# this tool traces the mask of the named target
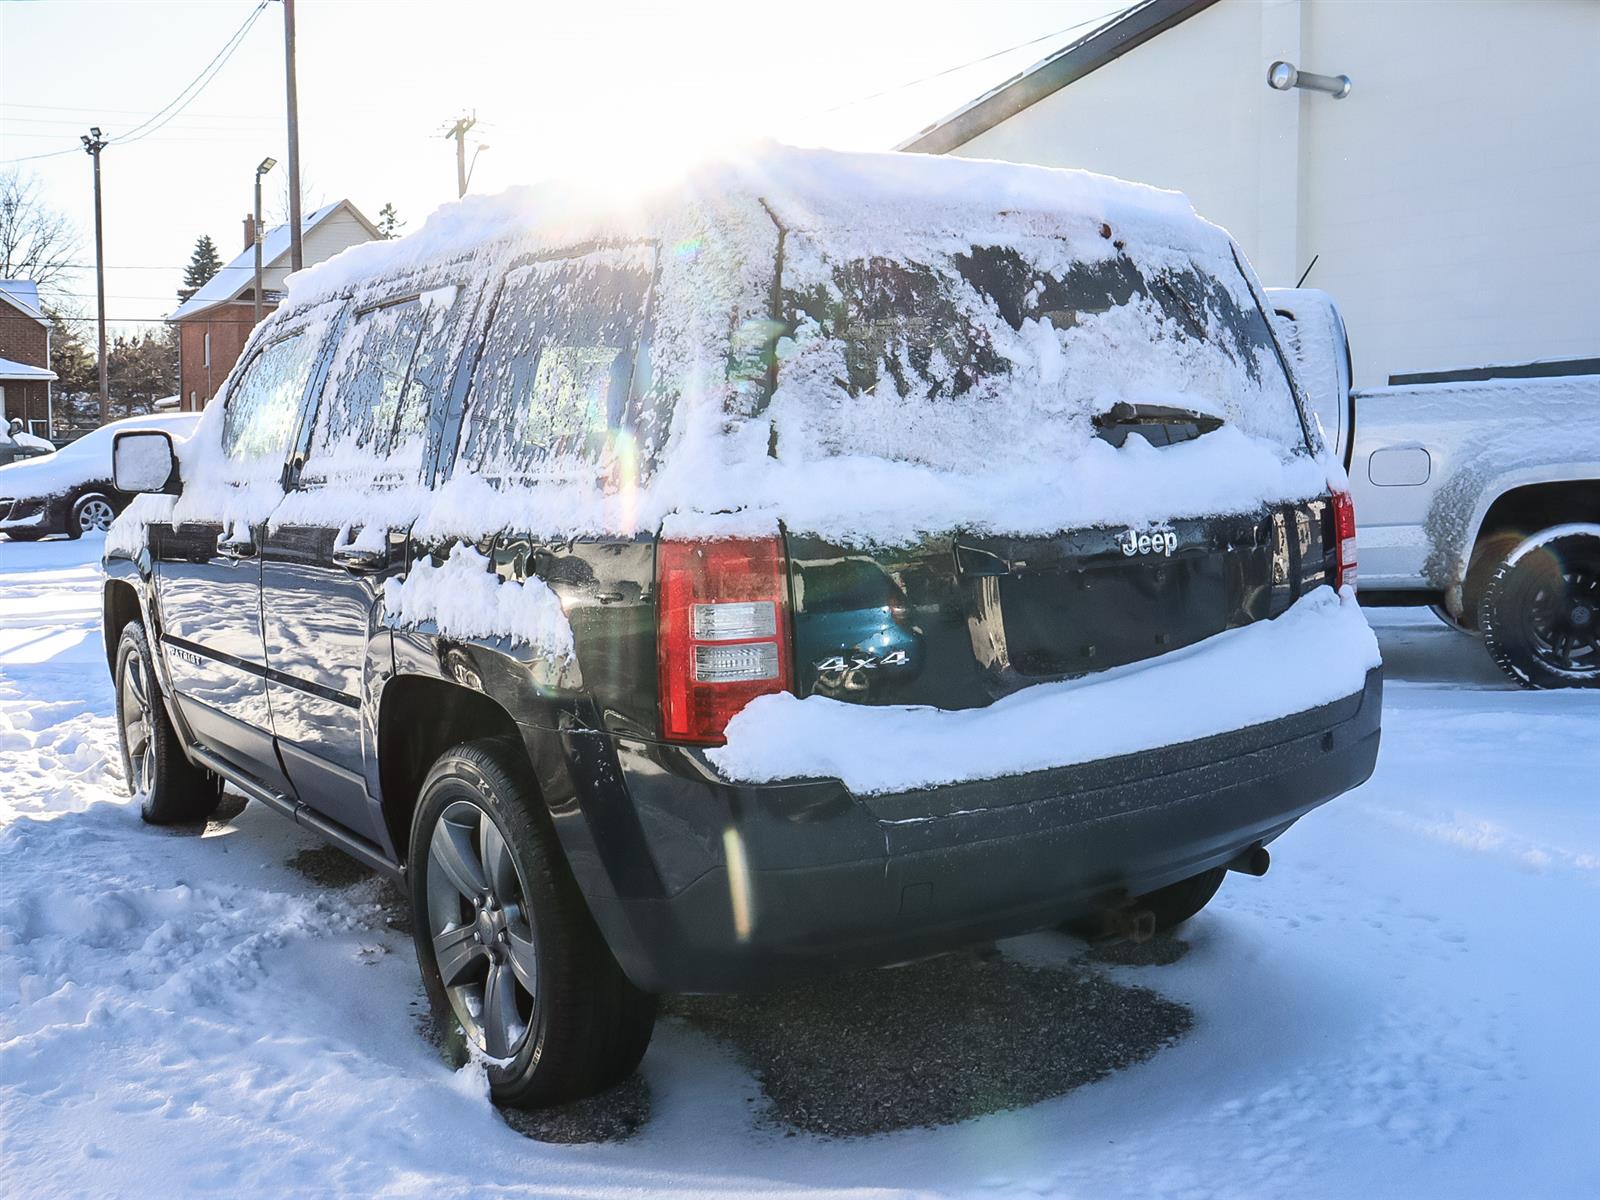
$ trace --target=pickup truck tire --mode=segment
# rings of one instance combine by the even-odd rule
[[[1538,688],[1600,687],[1600,525],[1565,525],[1546,530],[1520,543],[1490,576],[1478,609],[1487,649],[1501,669],[1524,687]]]
[[[139,801],[142,820],[155,825],[188,824],[203,821],[217,809],[222,793],[222,781],[212,773],[189,762],[164,707],[147,638],[141,623],[133,620],[122,629],[117,650],[115,678],[117,720],[124,775],[130,794]]]
[[[493,1100],[510,1106],[536,1106],[581,1099],[628,1077],[642,1059],[653,1030],[658,998],[634,987],[619,967],[590,916],[518,747],[506,738],[491,738],[460,744],[439,757],[422,785],[410,835],[409,879],[419,966],[446,1052],[458,1061],[471,1056],[484,1060]]]

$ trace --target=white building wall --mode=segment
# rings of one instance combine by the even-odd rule
[[[373,236],[360,221],[346,210],[341,209],[306,233],[303,238],[303,261],[308,267],[327,260],[349,247],[373,240]],[[283,291],[289,270],[287,255],[278,264],[263,270],[263,288],[267,291]]]
[[[1307,283],[1334,293],[1350,327],[1358,386],[1383,383],[1390,374],[1536,359],[1600,355],[1600,5],[1590,0],[1223,0],[972,140],[958,154],[1092,169],[1187,192],[1201,214],[1232,230],[1268,285],[1293,285],[1314,254],[1318,263]],[[1276,93],[1265,86],[1267,65],[1278,57],[1315,72],[1351,75],[1355,88],[1343,101],[1311,92]]]

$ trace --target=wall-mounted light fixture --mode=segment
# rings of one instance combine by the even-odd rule
[[[1353,81],[1346,75],[1330,76],[1297,70],[1293,64],[1280,60],[1272,63],[1267,74],[1268,85],[1275,90],[1286,91],[1297,88],[1324,92],[1336,99],[1342,99],[1350,93]]]

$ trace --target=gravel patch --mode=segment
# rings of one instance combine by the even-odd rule
[[[1189,952],[1189,944],[1170,932],[1156,934],[1141,944],[1125,939],[1091,943],[1086,956],[1091,961],[1114,966],[1162,966],[1174,964]]]
[[[553,1144],[591,1144],[623,1141],[631,1137],[649,1120],[652,1104],[651,1092],[643,1076],[637,1073],[605,1092],[576,1102],[534,1110],[504,1108],[500,1110],[502,1117],[511,1128],[531,1139]]]
[[[792,1131],[840,1138],[947,1124],[994,1112],[1025,1107],[1076,1089],[1151,1056],[1183,1035],[1193,1023],[1190,1010],[1147,989],[1120,984],[1089,968],[1028,966],[1002,956],[965,953],[891,969],[853,974],[759,996],[674,998],[666,1010],[730,1044],[760,1082],[768,1101],[766,1121]]]

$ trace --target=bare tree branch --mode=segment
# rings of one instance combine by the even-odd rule
[[[65,281],[63,277],[79,251],[78,237],[68,218],[41,198],[36,180],[14,169],[0,174],[0,278],[33,280],[46,293]]]

